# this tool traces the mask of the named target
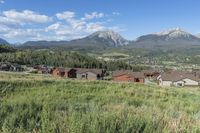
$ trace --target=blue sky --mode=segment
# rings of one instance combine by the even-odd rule
[[[200,32],[200,18],[199,16],[200,12],[199,8],[200,2],[199,0],[0,0],[0,38],[3,38],[11,42],[24,42],[30,40],[69,40],[86,36],[98,30],[114,30],[118,32],[126,38],[132,40],[141,35],[157,32],[167,29],[179,27],[191,33],[196,34]]]

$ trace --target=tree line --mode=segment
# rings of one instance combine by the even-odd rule
[[[22,65],[45,65],[58,67],[62,67],[81,68],[89,68],[106,69],[111,70],[128,69],[132,69],[132,66],[122,61],[107,61],[99,60],[93,57],[75,52],[56,51],[46,50],[18,50],[14,52],[9,51],[9,52],[0,53],[0,62],[4,62],[15,63]]]
[[[1,46],[0,44],[0,53],[14,52],[16,51],[16,49],[8,45],[6,45],[2,44]]]

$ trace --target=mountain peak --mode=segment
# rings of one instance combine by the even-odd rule
[[[193,35],[185,31],[180,28],[175,28],[171,29],[165,30],[161,32],[155,33],[155,35],[161,36],[165,36],[166,40],[182,39],[184,38],[187,39],[192,39],[195,37]]]
[[[136,39],[135,44],[141,44],[141,48],[143,45],[143,47],[147,46],[145,47],[163,46],[186,46],[199,45],[200,41],[200,38],[197,37],[185,31],[180,28],[172,28],[174,29],[169,29],[164,31],[151,34],[144,35]]]
[[[160,32],[154,33],[157,35],[167,35],[176,33],[177,34],[190,34],[186,32],[180,28],[173,28],[171,29],[165,30]]]
[[[110,42],[112,42],[115,47],[127,45],[128,43],[129,42],[125,39],[118,33],[111,30],[105,30],[103,31],[98,31],[90,35],[89,38],[96,38],[106,40]]]
[[[89,37],[97,37],[107,39],[111,39],[109,38],[114,39],[119,39],[120,38],[121,39],[122,38],[121,35],[116,32],[115,32],[111,30],[106,30],[104,31],[98,31],[90,35]]]

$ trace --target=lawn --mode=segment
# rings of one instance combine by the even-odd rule
[[[7,133],[79,133],[139,133],[184,132],[200,132],[200,88],[163,88],[152,85],[144,85],[129,83],[119,83],[100,81],[81,81],[62,79],[56,79],[48,75],[19,74],[7,73],[0,73],[0,132]]]

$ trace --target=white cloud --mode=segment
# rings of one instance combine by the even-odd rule
[[[107,28],[102,25],[98,23],[89,23],[88,25],[87,23],[87,27],[86,32],[90,33],[103,30]]]
[[[2,25],[0,25],[0,34],[5,34],[11,29],[9,27]]]
[[[69,40],[84,37],[92,33],[97,31],[109,29],[113,29],[119,31],[121,31],[119,27],[113,25],[112,27],[108,26],[111,21],[108,21],[105,14],[104,13],[96,12],[88,13],[81,17],[77,17],[75,12],[69,11],[67,11],[55,14],[56,18],[52,19],[53,17],[41,14],[33,11],[27,10],[21,11],[21,12],[14,10],[8,10],[10,11],[5,11],[1,13],[0,14],[0,37],[6,37],[4,38],[9,40],[7,41],[18,42],[22,42],[32,40]],[[112,16],[113,14],[109,15]]]
[[[21,12],[19,12],[15,10],[10,10],[8,11],[4,11],[3,14],[3,18],[6,19],[11,22],[15,22],[23,24],[30,23],[46,23],[51,21],[53,19],[45,15],[42,15],[38,13],[28,10],[25,10]]]
[[[38,29],[9,29],[7,33],[3,35],[8,38],[21,38],[26,37],[30,38],[31,36],[31,38],[35,38],[39,36],[40,34],[41,28],[40,30]]]
[[[121,14],[118,12],[113,12],[112,14],[117,16]]]
[[[4,16],[0,16],[0,23],[1,25],[14,26],[21,25],[21,22],[10,18],[8,18]]]
[[[55,14],[57,15],[55,16],[60,20],[65,20],[70,27],[74,30],[79,30],[83,29],[85,24],[86,24],[86,22],[80,19],[76,19],[75,16],[75,12],[67,11],[64,12]]]
[[[0,0],[0,4],[2,4],[6,2],[4,0]]]
[[[84,18],[81,19],[83,20],[90,20],[96,18],[103,18],[105,16],[104,13],[93,12],[89,14],[87,13],[86,13]]]
[[[57,22],[57,23],[51,25],[46,28],[46,32],[54,30],[58,30],[60,28],[61,24],[62,23]]]
[[[58,13],[57,12],[56,17],[61,20],[67,20],[71,19],[75,17],[75,12],[68,11],[64,11],[66,12]]]

